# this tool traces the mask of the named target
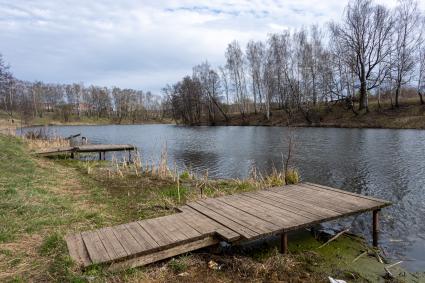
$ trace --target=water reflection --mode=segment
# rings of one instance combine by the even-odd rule
[[[303,180],[341,188],[350,191],[387,199],[393,202],[393,206],[384,210],[382,217],[382,242],[387,251],[393,256],[402,260],[413,259],[405,264],[412,270],[425,270],[425,175],[425,164],[423,160],[425,153],[425,131],[409,130],[300,128],[294,130],[296,145],[293,163],[299,170]],[[282,167],[282,156],[288,151],[284,140],[289,131],[284,128],[272,127],[180,127],[169,125],[144,125],[142,126],[84,126],[52,127],[51,131],[63,136],[79,133],[97,143],[131,143],[137,145],[144,158],[158,158],[162,148],[166,143],[170,165],[176,163],[181,169],[190,168],[203,175],[207,169],[209,176],[219,178],[245,178],[254,164],[261,172],[270,172],[273,166]],[[367,214],[355,218],[353,229],[368,237],[370,233],[371,215]],[[338,222],[342,225],[351,224],[354,218]]]

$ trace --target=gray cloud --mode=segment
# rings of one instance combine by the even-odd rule
[[[36,1],[16,0],[12,1],[0,0],[0,51],[11,65],[16,77],[27,80],[42,80],[48,82],[83,82],[91,84],[149,89],[158,92],[165,84],[174,82],[190,72],[193,65],[208,59],[213,65],[224,64],[224,52],[228,43],[234,39],[244,44],[250,39],[265,39],[268,33],[276,32],[285,28],[297,28],[315,23],[320,24],[339,17],[343,10],[344,1],[300,0],[279,1],[265,0],[243,1],[206,0],[201,2],[192,0],[174,1],[102,1],[66,1],[44,0]]]

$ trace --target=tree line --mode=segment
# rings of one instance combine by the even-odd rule
[[[290,118],[295,112],[302,114],[308,122],[311,122],[318,105],[329,105],[340,102],[356,114],[369,111],[369,97],[376,99],[379,107],[384,96],[389,99],[392,108],[399,108],[401,93],[408,87],[416,90],[420,103],[424,105],[423,94],[425,90],[425,48],[424,39],[425,17],[415,0],[399,0],[397,6],[392,9],[369,0],[352,0],[347,5],[340,21],[330,23],[323,27],[315,25],[297,30],[270,34],[266,41],[250,40],[244,48],[235,40],[228,45],[224,55],[226,64],[215,69],[207,62],[195,66],[191,75],[172,85],[167,85],[163,90],[175,120],[188,124],[198,124],[206,120],[212,125],[219,119],[228,121],[230,113],[238,112],[243,119],[248,113],[261,113],[269,120],[273,109],[284,110]]]
[[[13,119],[16,115],[27,123],[36,118],[43,118],[47,114],[52,116],[57,119],[67,122],[72,118],[108,118],[117,123],[126,122],[130,122],[135,123],[155,119],[160,119],[163,117],[162,96],[152,94],[150,91],[145,91],[130,89],[123,89],[116,87],[111,88],[95,86],[86,86],[82,83],[64,84],[52,84],[41,82],[31,82],[20,80],[14,77],[9,66],[0,53],[0,109],[7,113],[9,117]]]

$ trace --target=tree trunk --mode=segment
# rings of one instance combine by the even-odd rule
[[[361,83],[359,97],[359,110],[364,110],[362,109],[368,110],[368,105],[367,92],[366,81],[364,80],[362,80]]]
[[[400,85],[397,85],[395,96],[395,107],[398,108],[399,108],[400,105],[399,104],[400,88],[401,89]]]
[[[422,93],[419,91],[418,90],[418,95],[420,99],[420,104],[423,105],[425,104]]]

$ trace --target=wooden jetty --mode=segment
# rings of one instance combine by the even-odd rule
[[[243,193],[215,198],[208,198],[189,203],[179,208],[179,213],[152,219],[142,220],[116,226],[69,235],[65,238],[71,256],[82,268],[95,264],[101,264],[108,265],[110,270],[116,270],[140,266],[201,248],[215,245],[220,241],[235,243],[251,240],[274,234],[281,235],[281,253],[287,253],[287,232],[335,219],[369,211],[373,211],[373,245],[378,245],[378,211],[382,208],[391,204],[390,202],[325,186],[309,183],[300,184]]]
[[[126,151],[130,152],[137,149],[135,146],[128,144],[87,144],[83,145],[69,147],[62,147],[50,148],[36,152],[36,154],[43,156],[59,155],[66,154],[70,154],[73,158],[75,153],[91,153],[89,152],[99,153],[99,160],[106,158],[106,152],[117,151]],[[103,158],[101,157],[103,153]]]

